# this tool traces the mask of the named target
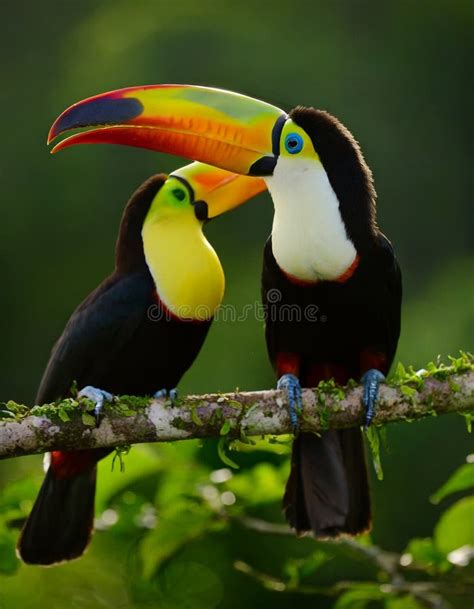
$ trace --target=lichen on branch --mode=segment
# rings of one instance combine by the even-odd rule
[[[168,400],[128,396],[116,397],[113,402],[106,405],[105,413],[98,428],[91,414],[93,403],[68,399],[30,409],[10,401],[0,405],[0,458],[7,458],[61,449],[65,450],[110,447],[147,442],[173,441],[186,439],[212,437],[245,438],[258,435],[278,435],[292,433],[285,393],[277,390],[187,396],[172,404]],[[458,412],[469,418],[474,409],[474,367],[472,355],[462,353],[460,358],[451,358],[451,366],[429,364],[426,369],[417,372],[398,366],[393,381],[382,385],[374,425],[413,420],[429,416]],[[320,383],[316,389],[303,389],[303,410],[300,417],[300,430],[318,433],[325,430],[357,426],[363,422],[362,387],[354,383],[341,387],[330,381]]]

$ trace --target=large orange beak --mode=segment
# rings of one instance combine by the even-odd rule
[[[191,85],[154,85],[122,89],[89,98],[70,107],[60,115],[51,128],[48,143],[64,132],[73,129],[87,127],[100,127],[70,136],[56,145],[52,153],[76,144],[107,143],[134,146],[172,154],[205,163],[240,174],[264,176],[272,174],[279,151],[280,134],[287,117],[286,113],[278,108],[264,102],[228,91]]]

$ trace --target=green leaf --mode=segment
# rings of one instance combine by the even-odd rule
[[[65,407],[64,406],[59,408],[58,413],[59,418],[64,422],[66,422],[70,421],[70,417]]]
[[[162,564],[186,544],[198,537],[206,531],[210,529],[213,523],[213,514],[205,505],[198,505],[190,501],[181,501],[165,511],[160,513],[157,526],[142,541],[140,550],[145,578],[150,578],[159,568]]]
[[[456,549],[466,545],[474,546],[474,496],[470,496],[462,499],[456,503],[443,513],[435,528],[434,535],[435,542],[438,549],[446,554]]]
[[[198,426],[202,426],[203,422],[200,418],[197,411],[197,407],[194,403],[191,409],[191,418],[192,422]]]
[[[470,463],[467,463],[458,468],[441,488],[430,497],[430,501],[435,504],[437,504],[448,495],[474,487],[474,462]]]
[[[380,440],[379,433],[377,428],[371,425],[366,431],[366,435],[371,451],[373,462],[374,469],[376,473],[378,480],[382,481],[384,477],[381,460],[380,453]]]
[[[223,595],[223,586],[216,573],[204,565],[194,562],[175,562],[165,568],[158,578],[158,586],[162,603],[158,605],[164,609],[215,609],[221,602]]]
[[[228,443],[227,438],[224,437],[219,440],[217,450],[218,448],[218,454],[222,462],[226,465],[234,469],[239,469],[239,465],[232,460],[226,453],[226,448],[228,447]]]
[[[375,601],[384,599],[385,595],[380,589],[379,584],[365,583],[356,584],[349,590],[340,596],[334,606],[334,609],[365,609],[371,601]]]
[[[398,362],[395,370],[394,377],[397,380],[401,380],[405,378],[406,377],[406,373],[404,365],[400,362]]]
[[[94,417],[87,412],[83,412],[81,417],[83,425],[94,427],[96,426],[96,422]]]
[[[438,570],[444,571],[450,568],[450,564],[446,559],[446,555],[437,548],[432,538],[414,538],[409,543],[403,554],[410,554],[412,561],[417,565],[429,569],[434,567]]]
[[[231,429],[231,425],[230,420],[227,419],[222,426],[220,430],[220,434],[221,436],[225,436],[228,435],[228,434]]]
[[[416,393],[416,389],[413,388],[407,385],[401,385],[400,387],[400,391],[406,396],[410,398],[412,398]]]
[[[385,609],[424,609],[424,605],[420,604],[416,599],[409,595],[405,595],[401,596],[396,596],[386,599],[385,604]]]
[[[472,433],[472,422],[474,418],[474,415],[471,413],[462,413],[462,417],[463,416],[465,420],[466,426],[468,433]]]

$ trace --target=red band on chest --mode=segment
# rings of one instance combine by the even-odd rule
[[[213,319],[206,320],[202,320],[190,318],[182,318],[173,313],[165,304],[160,298],[156,289],[154,289],[152,295],[153,300],[156,306],[155,312],[152,308],[149,311],[148,316],[151,321],[159,321],[163,320],[170,321],[175,321],[183,323],[200,324],[206,321],[210,321]]]
[[[321,281],[332,281],[338,283],[344,283],[349,280],[357,269],[359,265],[360,259],[357,254],[353,262],[343,274],[338,277],[334,279],[328,280],[318,280],[312,281],[298,278],[286,272],[279,267],[281,271],[290,282],[296,285],[303,287],[309,287],[313,286]]]
[[[309,287],[313,286],[318,283],[319,283],[319,280],[313,281],[308,280],[300,279],[286,272],[282,269],[279,267],[281,271],[288,280],[292,283],[299,286],[304,287]]]
[[[358,255],[354,258],[354,260],[350,266],[341,276],[334,280],[338,283],[344,283],[350,279],[353,275],[359,265],[360,259]]]

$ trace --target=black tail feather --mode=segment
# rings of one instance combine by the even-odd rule
[[[77,476],[66,479],[60,479],[56,478],[50,466],[47,472],[41,488],[29,517],[22,530],[17,549],[19,557],[26,563],[44,565],[49,565],[79,557],[83,554],[90,540],[93,529],[95,488],[96,484],[96,467],[89,469]]]
[[[371,509],[370,491],[365,451],[364,446],[363,436],[359,428],[355,428],[338,431],[342,447],[342,450],[349,488],[349,511],[344,530],[344,532],[354,535],[367,531],[371,528],[371,522],[372,518]]]
[[[342,533],[357,534],[369,528],[371,519],[369,489],[362,436],[359,429],[324,432],[320,437],[309,433],[302,433],[295,440],[293,447],[291,472],[287,485],[283,503],[284,511],[290,526],[300,533],[311,531],[318,537],[333,537]]]

